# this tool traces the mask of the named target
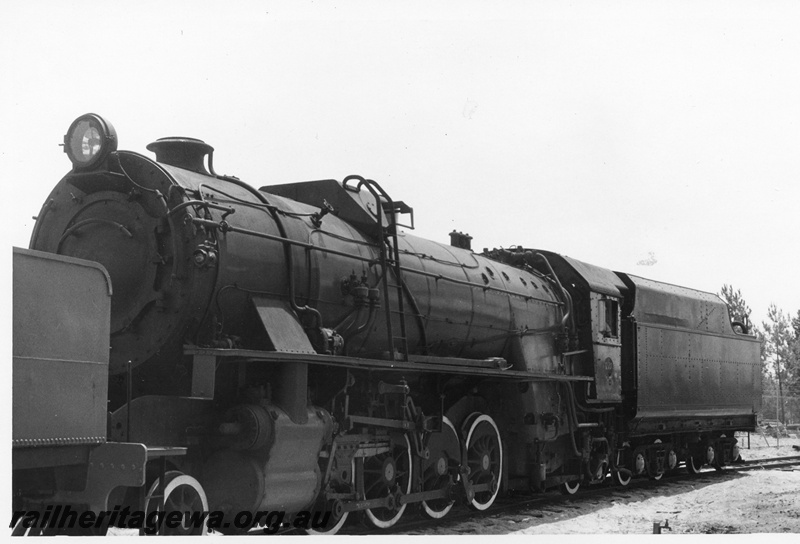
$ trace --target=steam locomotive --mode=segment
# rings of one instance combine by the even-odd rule
[[[624,487],[635,477],[658,478],[681,465],[694,474],[704,465],[723,466],[739,457],[735,432],[754,430],[761,397],[759,345],[744,323],[732,323],[726,305],[715,295],[616,272],[549,251],[515,246],[476,253],[470,249],[470,237],[453,231],[449,245],[412,236],[413,207],[393,199],[377,182],[359,176],[254,188],[235,177],[215,174],[212,146],[192,138],[163,138],[147,146],[156,158],[118,149],[113,126],[95,113],[76,118],[63,139],[73,169],[56,185],[39,213],[28,250],[15,250],[13,487],[15,511],[57,504],[101,510],[137,503],[147,509],[203,509],[226,513],[267,511],[331,513],[329,521],[315,532],[335,532],[356,518],[380,530],[392,526],[413,509],[431,518],[443,518],[458,502],[485,511],[502,492],[559,488],[568,494],[609,479]]]

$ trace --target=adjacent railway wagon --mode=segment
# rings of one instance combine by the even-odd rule
[[[444,517],[457,502],[482,511],[508,490],[561,488],[568,493],[610,477],[623,486],[638,475],[657,479],[682,465],[692,472],[707,464],[722,466],[738,457],[735,432],[753,430],[761,396],[759,345],[743,323],[732,324],[726,305],[714,295],[608,270],[548,251],[513,246],[477,254],[469,248],[469,237],[453,231],[449,245],[415,237],[399,228],[413,219],[413,208],[391,198],[378,183],[360,176],[253,188],[239,179],[214,173],[212,146],[190,138],[166,138],[148,145],[156,159],[117,149],[116,131],[103,118],[89,113],[73,122],[63,142],[74,167],[56,186],[38,216],[29,252],[19,251],[25,272],[15,269],[14,364],[14,500],[18,509],[57,504],[107,508],[162,499],[174,508],[177,490],[193,499],[182,506],[226,513],[268,511],[332,513],[322,532],[334,532],[357,518],[379,529],[391,527],[412,509],[434,518]],[[98,474],[97,455],[125,458],[133,450],[140,457],[125,478]],[[110,280],[76,304],[68,298],[106,270]],[[35,302],[56,313],[46,320],[33,319],[22,310]],[[85,354],[82,333],[63,336],[66,327],[89,330],[94,348]],[[91,422],[74,414],[92,413]]]

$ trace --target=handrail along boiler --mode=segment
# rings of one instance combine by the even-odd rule
[[[322,531],[335,532],[356,514],[378,529],[393,526],[412,505],[428,517],[443,518],[458,500],[483,511],[504,491],[558,487],[569,493],[610,476],[624,486],[635,476],[659,477],[682,464],[695,473],[704,464],[721,466],[738,458],[735,432],[753,429],[760,400],[759,348],[754,336],[733,329],[725,304],[716,296],[601,268],[549,251],[516,247],[474,253],[467,236],[453,232],[448,246],[401,231],[403,217],[413,221],[413,208],[391,198],[377,182],[358,176],[253,188],[239,179],[214,173],[212,146],[192,138],[165,138],[148,145],[156,159],[117,149],[114,127],[95,114],[76,119],[63,141],[74,167],[56,186],[40,212],[31,241],[31,249],[101,263],[111,280],[107,443],[183,449],[169,460],[169,472],[186,476],[211,509],[233,514],[240,511],[333,512]],[[14,479],[19,501],[30,500],[24,477]],[[117,489],[109,495],[116,501],[130,500],[133,493]],[[147,484],[157,487],[161,477],[153,471]]]

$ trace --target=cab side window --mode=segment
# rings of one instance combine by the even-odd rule
[[[619,336],[619,305],[618,300],[611,298],[605,298],[600,300],[600,305],[602,324],[602,332],[605,337],[618,338]]]

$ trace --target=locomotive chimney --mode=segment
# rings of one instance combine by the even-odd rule
[[[156,154],[156,161],[162,163],[181,168],[202,174],[210,175],[205,167],[204,160],[205,156],[213,153],[213,147],[198,139],[181,137],[169,137],[160,139],[147,145],[146,148]]]

